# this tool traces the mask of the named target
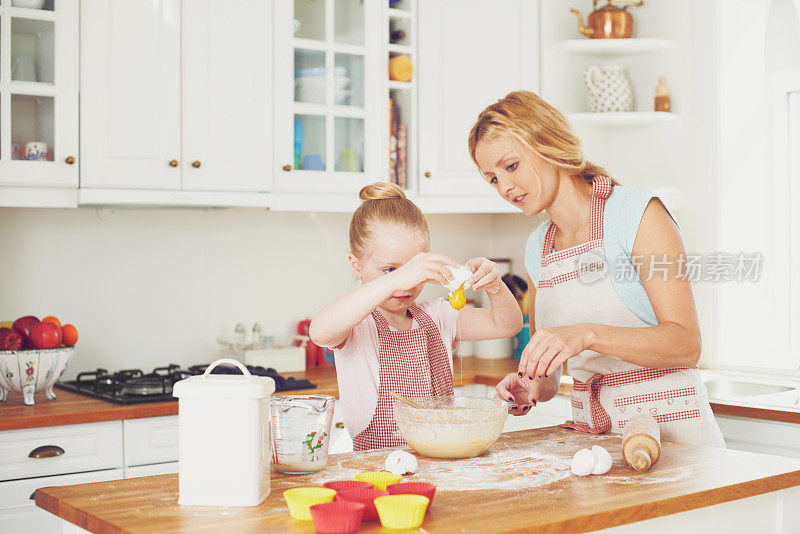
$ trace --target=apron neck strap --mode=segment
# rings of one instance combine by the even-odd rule
[[[593,179],[590,206],[590,226],[589,237],[590,241],[598,240],[602,240],[603,236],[603,217],[605,201],[610,196],[612,188],[612,184],[609,178],[604,176],[597,176]]]
[[[376,308],[371,314],[376,323],[376,327],[379,332],[391,332],[387,321]],[[419,325],[420,321],[417,312],[420,311],[416,304],[412,304],[408,309],[413,321],[413,319],[416,319]]]

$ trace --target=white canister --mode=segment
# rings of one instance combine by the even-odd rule
[[[210,506],[255,506],[263,502],[270,492],[270,454],[269,397],[275,390],[273,378],[252,376],[240,362],[230,359],[220,359],[209,365],[204,374],[179,381],[174,385],[173,393],[179,400],[179,505]],[[209,374],[212,369],[222,363],[237,365],[244,375]]]

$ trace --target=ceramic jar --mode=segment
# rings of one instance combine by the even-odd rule
[[[598,66],[592,65],[586,69],[584,78],[587,90],[587,107],[590,112],[621,112],[634,111],[634,98],[632,86],[628,78],[625,67],[617,65]]]

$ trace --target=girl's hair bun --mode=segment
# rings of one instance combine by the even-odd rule
[[[391,199],[406,199],[406,196],[402,188],[396,184],[383,182],[378,182],[363,187],[359,193],[359,198],[362,203],[372,200]]]

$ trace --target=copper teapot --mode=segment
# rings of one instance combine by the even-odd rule
[[[632,33],[633,18],[631,14],[626,11],[627,7],[634,7],[643,5],[643,0],[615,0],[619,3],[627,4],[621,7],[612,4],[612,0],[607,0],[607,4],[597,9],[598,0],[593,0],[593,10],[587,17],[588,27],[584,25],[581,13],[575,9],[570,9],[578,18],[580,33],[594,39],[603,38],[630,38]]]

